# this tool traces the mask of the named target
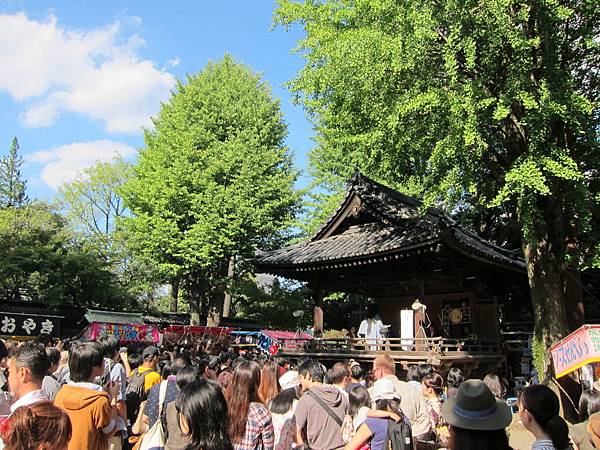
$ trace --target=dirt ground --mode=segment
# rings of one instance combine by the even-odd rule
[[[526,430],[523,426],[519,418],[518,414],[514,413],[513,416],[513,420],[509,429],[510,430],[509,441],[511,447],[516,450],[530,450],[533,443],[534,439],[533,435]]]

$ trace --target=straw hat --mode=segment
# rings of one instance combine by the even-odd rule
[[[512,421],[512,412],[509,406],[502,400],[497,400],[486,385],[480,380],[473,380],[467,380],[461,384],[454,398],[449,398],[444,404],[441,411],[444,419],[450,424],[459,428],[474,430],[484,430],[488,431],[502,429],[508,426]]]

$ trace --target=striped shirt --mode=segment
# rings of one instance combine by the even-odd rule
[[[551,440],[547,439],[539,439],[541,440],[536,440],[533,444],[531,450],[556,450]]]

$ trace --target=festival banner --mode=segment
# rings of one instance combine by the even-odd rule
[[[160,337],[158,327],[151,325],[129,324],[103,323],[95,322],[89,326],[85,337],[90,340],[94,340],[103,335],[111,335],[116,337],[121,342],[146,342],[150,341],[155,343],[159,342]]]
[[[556,377],[559,378],[576,370],[587,364],[595,362],[600,362],[600,325],[584,325],[550,348],[555,369]]]

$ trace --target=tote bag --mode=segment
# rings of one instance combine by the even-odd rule
[[[168,381],[162,381],[160,386],[159,397],[159,413],[158,418],[154,425],[143,435],[139,449],[140,450],[164,450],[165,446],[165,436],[161,419],[161,414],[166,395],[167,385]]]

